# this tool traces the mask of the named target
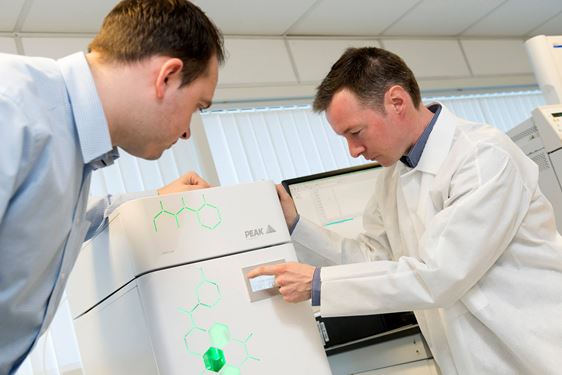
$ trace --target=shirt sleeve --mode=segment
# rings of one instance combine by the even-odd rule
[[[288,228],[290,234],[292,234],[294,230],[300,219],[300,215],[298,214],[297,214],[295,222],[292,224],[290,228]]]
[[[311,298],[311,302],[312,306],[320,306],[321,296],[321,282],[320,273],[321,267],[316,267],[313,276],[312,285]]]
[[[91,224],[84,241],[87,241],[107,227],[108,222],[108,218],[114,210],[118,208],[122,204],[130,200],[158,195],[155,189],[146,191],[115,195],[109,195],[102,197],[90,197],[88,204],[86,215],[86,218]]]
[[[356,239],[345,238],[334,232],[317,225],[304,217],[300,217],[292,233],[292,239],[301,245],[307,252],[311,253],[310,259],[318,259],[318,264],[325,265],[344,264],[370,261],[391,259],[391,251],[388,239],[383,224],[377,198],[380,194],[376,192],[368,203],[363,215],[363,222],[364,232],[358,235]]]
[[[38,132],[33,129],[28,119],[20,108],[10,99],[0,94],[0,137],[2,144],[0,148],[0,224],[3,219],[12,197],[17,191],[29,173],[31,165],[31,160],[35,158],[42,145]]]
[[[329,267],[323,267],[321,271],[322,284],[321,311],[323,316],[401,311],[449,306],[458,300],[484,276],[509,245],[528,210],[533,193],[525,184],[522,176],[510,155],[496,146],[481,144],[456,170],[450,182],[448,195],[443,207],[426,225],[426,231],[420,241],[421,255],[417,258],[404,256],[395,261],[384,261]],[[341,304],[343,295],[349,303]]]

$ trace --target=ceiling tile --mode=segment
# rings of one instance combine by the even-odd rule
[[[24,54],[28,56],[37,56],[57,59],[76,52],[82,51],[86,51],[88,45],[91,40],[90,38],[41,38],[38,37],[34,38],[22,38],[22,42]]]
[[[421,0],[370,1],[358,0],[349,0],[345,1],[337,0],[325,0],[320,2],[293,27],[289,31],[288,35],[378,35],[401,16],[405,12]]]
[[[22,7],[25,0],[0,0],[0,10],[1,8],[0,17],[0,31],[6,31],[10,32],[14,31],[15,26]]]
[[[285,0],[281,1],[263,0],[239,0],[235,1],[227,0],[193,0],[216,24],[224,34],[237,35],[235,34],[256,35],[273,35],[278,36],[283,35],[288,28],[299,19],[299,17],[311,7],[315,0]]]
[[[509,0],[461,34],[463,36],[524,36],[562,10],[562,1],[558,0],[537,0],[533,1],[525,0]]]
[[[542,35],[562,35],[562,12],[556,16],[546,22],[537,28],[531,31],[529,36]]]
[[[289,47],[293,56],[298,74],[301,82],[316,82],[322,80],[330,70],[331,66],[336,62],[347,48],[352,47],[380,47],[379,41],[373,40],[341,40],[331,39],[327,40],[311,39],[294,39],[288,41]]]
[[[393,39],[382,41],[383,47],[402,57],[413,72],[417,78],[440,78],[470,76],[470,72],[463,55],[458,41],[454,40],[432,40],[424,39],[406,40]]]
[[[22,28],[23,32],[56,32],[79,33],[81,32],[94,33],[98,31],[106,14],[111,10],[118,1],[113,0],[80,1],[72,0],[34,0],[28,15]]]
[[[383,35],[438,36],[452,36],[457,35],[503,2],[505,0],[465,0],[461,1],[441,0],[424,0],[396,23],[386,30]]]
[[[268,38],[251,39],[225,38],[225,46],[227,59],[225,64],[221,68],[219,75],[219,85],[230,84],[280,83],[296,83],[296,79],[285,43],[282,39],[266,39]]]
[[[384,36],[457,36],[461,31],[463,36],[499,36],[522,37],[539,34],[562,34],[562,0],[397,0],[393,1],[337,0],[287,0],[283,1],[265,0],[193,0],[209,15],[226,35],[296,35],[365,36],[379,36],[384,31]],[[74,0],[30,0],[30,8],[20,32],[57,33],[96,33],[104,17],[119,0],[80,1]],[[9,33],[13,31],[25,0],[0,0],[0,32]]]
[[[495,75],[518,74],[529,74],[533,72],[528,59],[523,40],[509,40],[501,39],[499,40],[465,40],[461,41],[464,50],[470,66],[474,75]]]
[[[17,54],[17,50],[15,42],[13,38],[6,38],[0,37],[0,53],[6,53]]]

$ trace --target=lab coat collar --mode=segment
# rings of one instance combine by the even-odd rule
[[[439,103],[442,108],[438,118],[428,139],[418,165],[413,170],[427,173],[436,174],[440,168],[448,154],[453,141],[456,126],[455,124],[460,120],[441,103]],[[429,105],[435,104],[434,102]]]

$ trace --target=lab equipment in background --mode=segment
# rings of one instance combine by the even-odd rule
[[[558,104],[562,103],[562,36],[550,36],[540,35],[527,40],[525,44],[536,78],[546,100],[546,104]]]
[[[562,234],[562,116],[562,104],[537,107],[533,112],[531,117],[508,132],[508,134],[515,143],[522,149],[527,156],[537,163],[539,170],[539,185],[541,190],[552,204],[555,214],[558,231]]]
[[[430,349],[424,348],[423,340],[413,312],[393,313],[361,316],[325,318],[316,313],[316,319],[323,336],[325,350],[329,357],[331,367],[334,374],[342,374],[353,373],[416,361],[424,361],[431,357]],[[368,201],[372,196],[377,176],[382,172],[382,166],[376,162],[364,165],[295,178],[282,181],[283,185],[292,197],[299,214],[318,225],[335,232],[344,237],[354,238],[363,231],[362,216]],[[316,256],[298,243],[294,243],[299,261],[316,265],[329,266],[324,259]],[[426,373],[420,370],[416,373]],[[425,349],[421,351],[419,345]]]
[[[272,276],[249,281],[245,274],[257,265],[296,260],[274,185],[270,181],[251,184],[207,189],[131,201],[122,205],[110,216],[108,227],[84,245],[69,283],[68,294],[86,375],[121,374],[281,374],[329,374],[330,370],[315,323],[309,301],[296,304],[285,303],[273,284]]]

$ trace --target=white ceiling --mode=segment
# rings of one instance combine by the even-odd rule
[[[209,14],[225,35],[293,36],[373,36],[377,37],[406,36],[466,37],[511,37],[526,38],[537,34],[562,35],[562,0],[344,0],[192,0]],[[32,33],[94,34],[100,26],[104,15],[116,4],[116,0],[81,1],[77,0],[0,0],[0,34],[5,35],[16,35]]]

